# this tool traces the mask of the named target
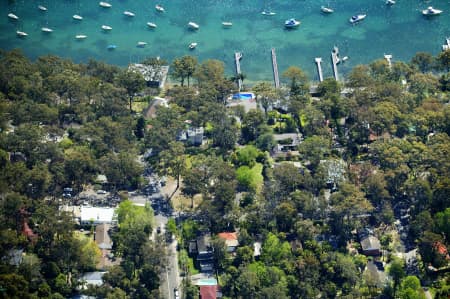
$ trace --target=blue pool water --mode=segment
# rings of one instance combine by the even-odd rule
[[[235,99],[246,100],[250,100],[255,98],[255,95],[252,93],[236,93],[238,94],[234,94],[232,98]]]
[[[426,51],[435,54],[439,53],[446,36],[450,36],[450,1],[426,0],[402,0],[391,6],[387,6],[384,0],[284,0],[280,1],[266,0],[107,0],[112,4],[111,8],[100,8],[98,1],[86,0],[0,0],[0,49],[21,48],[31,59],[46,54],[53,54],[72,59],[77,62],[85,62],[92,58],[122,66],[151,57],[160,56],[168,61],[184,55],[196,55],[200,62],[211,58],[225,61],[227,75],[234,75],[234,52],[242,52],[241,68],[246,77],[244,84],[250,81],[273,79],[270,51],[272,47],[276,48],[280,74],[291,65],[304,69],[311,79],[318,80],[314,58],[323,57],[322,69],[325,77],[332,75],[330,53],[334,45],[338,45],[342,57],[349,56],[348,60],[339,66],[339,72],[345,73],[358,64],[370,62],[387,54],[393,54],[393,61],[402,60],[409,61],[417,51]],[[429,6],[444,10],[442,15],[430,18],[422,17],[421,10]],[[284,21],[290,18],[300,20],[302,25],[292,30],[284,29]],[[352,15],[366,13],[368,18],[356,25],[351,25],[348,20]],[[319,10],[322,5],[335,9],[333,14],[324,14]],[[198,30],[189,30],[187,24],[191,21],[201,26]],[[271,9],[277,15],[265,16],[260,13],[265,9]],[[156,11],[155,4],[161,4],[165,9],[164,14]],[[17,38],[16,30],[28,33],[26,38]],[[6,16],[11,12],[18,16],[20,20],[12,20]],[[72,20],[74,13],[83,16],[83,21]],[[199,43],[195,50],[189,50],[188,45],[193,42]],[[124,16],[123,11],[135,12],[135,17]],[[53,29],[51,33],[41,32],[41,26]],[[232,26],[224,29],[222,22],[232,22]],[[114,51],[107,50],[107,45],[118,45]],[[39,11],[38,4],[48,8],[47,12]],[[76,40],[75,35],[87,35],[86,39]],[[150,28],[146,22],[156,23],[157,28]],[[111,26],[111,30],[101,30],[102,25]],[[139,41],[148,43],[143,47],[136,46]]]

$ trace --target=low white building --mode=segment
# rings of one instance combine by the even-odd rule
[[[115,208],[96,207],[86,206],[81,206],[80,213],[80,225],[87,225],[94,224],[92,225],[105,224],[112,224],[117,222],[115,215]]]

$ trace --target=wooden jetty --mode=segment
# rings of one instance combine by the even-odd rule
[[[445,42],[446,43],[442,45],[442,51],[445,51],[450,49],[450,37],[447,37]]]
[[[237,81],[238,81],[238,87],[239,91],[241,90],[242,86],[243,83],[241,78],[240,77],[242,73],[241,74],[240,60],[242,57],[243,56],[242,53],[238,52],[235,52],[234,56],[235,60],[236,72],[238,77],[239,77]]]
[[[337,65],[340,61],[339,56],[339,50],[337,46],[334,46],[332,52],[331,51],[332,65],[333,71],[336,82],[337,81],[339,80],[338,69],[337,70]]]
[[[315,61],[317,65],[318,73],[319,77],[319,81],[322,82],[323,80],[323,75],[321,65],[322,59],[321,57],[317,57],[316,59],[315,57]]]
[[[391,69],[392,65],[391,58],[392,60],[392,55],[390,54],[384,54],[384,57],[388,63],[389,69]]]
[[[275,88],[279,88],[280,86],[279,74],[278,70],[277,61],[276,55],[275,48],[273,48],[271,49],[272,65],[273,69],[274,79]]]

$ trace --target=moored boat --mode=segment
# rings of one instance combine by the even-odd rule
[[[111,3],[101,1],[100,3],[99,1],[99,5],[104,8],[109,8],[113,6],[110,4]]]
[[[81,20],[84,18],[82,16],[75,14],[74,16],[73,14],[73,19],[77,20]]]
[[[53,29],[46,27],[42,27],[41,30],[42,32],[49,33],[53,32]]]
[[[276,15],[276,13],[269,10],[264,10],[260,13],[263,15],[270,16]]]
[[[441,14],[444,11],[437,9],[436,9],[431,6],[428,7],[428,8],[422,11],[422,14],[426,16],[433,16]]]
[[[359,22],[366,18],[366,14],[358,14],[360,15],[355,15],[350,18],[349,21],[350,23],[354,24]]]
[[[14,20],[18,20],[20,18],[18,16],[12,13],[9,13],[8,16],[9,18]]]
[[[126,16],[130,17],[134,17],[136,15],[132,12],[128,11],[124,11],[123,14]]]
[[[76,35],[75,38],[79,40],[86,39],[87,37],[87,35],[79,34],[80,35]]]
[[[285,27],[288,28],[294,28],[299,26],[301,22],[293,18],[286,20],[285,23]]]
[[[107,46],[108,51],[109,50],[113,50],[117,48],[118,47],[114,44],[111,44]]]
[[[16,34],[20,37],[24,37],[28,36],[28,34],[22,31],[16,31]]]
[[[140,41],[137,43],[137,47],[145,47],[147,44],[147,42]]]
[[[326,14],[333,13],[334,11],[333,9],[329,7],[321,6],[321,11],[324,13],[328,13]]]
[[[39,5],[38,4],[38,9],[42,11],[47,11],[47,8],[45,6]]]
[[[107,31],[112,30],[112,27],[107,25],[103,25],[102,24],[101,29]]]
[[[395,4],[397,2],[394,0],[386,0],[386,5],[389,5],[390,6]]]
[[[147,26],[151,28],[157,28],[157,25],[156,24],[151,22],[147,22]]]
[[[157,4],[155,7],[156,10],[160,12],[164,12],[165,10],[161,5]]]
[[[233,25],[232,22],[222,22],[223,27],[226,27],[227,28],[232,26]]]
[[[188,47],[190,47],[188,48],[192,50],[195,49],[197,47],[197,43],[195,42],[191,42],[193,43],[190,43]]]
[[[196,23],[191,21],[188,23],[188,27],[190,27],[192,29],[199,29],[200,26]]]

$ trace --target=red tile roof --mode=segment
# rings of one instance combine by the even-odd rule
[[[200,286],[200,298],[203,299],[216,299],[217,290],[217,286]]]
[[[219,233],[218,236],[219,238],[227,240],[237,240],[238,238],[237,233],[235,232],[229,233],[231,232],[222,232],[224,233]]]

